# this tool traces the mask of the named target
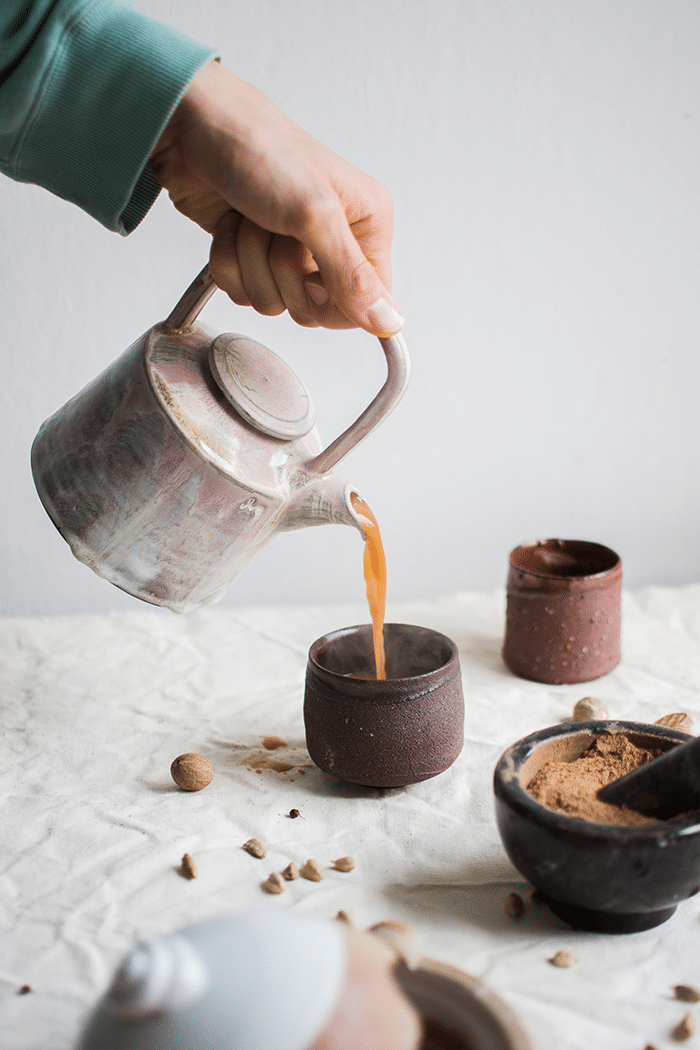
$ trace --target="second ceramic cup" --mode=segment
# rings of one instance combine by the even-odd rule
[[[387,665],[387,680],[361,676],[371,674],[374,666],[370,625],[348,627],[323,636],[311,646],[307,665],[304,712],[307,748],[313,761],[322,770],[342,780],[372,787],[399,787],[429,779],[446,770],[459,755],[463,742],[464,705],[458,652],[454,643],[443,634],[423,627],[401,624],[384,624],[384,633]]]
[[[620,628],[622,569],[619,556],[607,546],[587,541],[550,539],[518,547],[511,553],[507,587],[507,614],[503,657],[508,667],[520,677],[548,684],[580,683],[595,679],[611,671],[620,662]]]

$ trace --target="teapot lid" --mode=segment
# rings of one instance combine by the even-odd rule
[[[270,351],[246,337],[234,335],[222,335],[209,325],[201,323],[180,332],[159,324],[148,332],[144,352],[144,363],[151,387],[163,411],[175,429],[198,455],[244,487],[273,499],[278,497],[292,463],[305,462],[321,450],[320,439],[313,425],[313,407],[309,396],[296,376]],[[225,390],[218,382],[212,369],[212,345],[232,340],[236,353]],[[226,375],[224,364],[218,366],[219,374]],[[292,436],[295,428],[301,437]],[[270,385],[263,381],[267,373]]]
[[[241,416],[259,431],[275,438],[287,440],[303,437],[314,427],[315,412],[311,399],[302,383],[286,363],[273,352],[253,339],[238,334],[226,333],[218,336],[211,345],[209,352],[209,363],[212,374],[223,394]]]

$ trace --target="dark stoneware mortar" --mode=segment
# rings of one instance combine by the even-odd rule
[[[584,541],[550,539],[536,543],[520,546],[511,552],[507,588],[507,613],[503,658],[508,667],[520,677],[549,684],[578,683],[592,680],[610,672],[620,662],[620,619],[622,570],[619,555],[601,544]]]
[[[384,624],[387,679],[358,678],[351,675],[374,673],[371,625],[347,627],[321,637],[311,646],[307,666],[304,711],[307,748],[318,768],[342,780],[377,788],[398,787],[429,779],[446,770],[459,755],[463,742],[464,707],[460,665],[456,646],[449,638],[431,629],[405,624]]]
[[[504,752],[495,768],[494,783],[497,823],[506,852],[517,870],[541,893],[553,912],[574,928],[606,933],[630,933],[653,928],[672,916],[678,904],[700,890],[700,811],[651,825],[635,826],[605,825],[556,813],[533,798],[525,788],[546,761],[572,761],[592,744],[596,737],[610,731],[624,731],[637,746],[672,747],[691,738],[686,734],[668,727],[633,722],[601,720],[551,726],[519,740]]]

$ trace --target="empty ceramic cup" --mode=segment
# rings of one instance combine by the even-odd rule
[[[320,769],[342,780],[377,788],[399,787],[429,779],[448,769],[458,756],[463,744],[464,705],[458,651],[453,641],[437,631],[413,625],[384,624],[387,680],[375,679],[371,625],[347,627],[321,637],[310,647],[306,676],[304,715],[307,747],[312,760]]]
[[[395,975],[404,992],[418,1011],[424,1024],[424,1036],[420,1050],[532,1050],[532,1044],[511,1008],[477,978],[444,963],[424,958],[416,968],[398,967]]]
[[[518,547],[511,552],[507,586],[507,611],[503,657],[509,669],[520,677],[548,684],[580,683],[595,679],[611,671],[620,662],[620,627],[622,570],[619,556],[607,546],[585,541],[550,539]]]
[[[658,926],[673,914],[678,904],[698,891],[700,884],[700,812],[643,825],[604,824],[570,816],[541,804],[526,787],[547,762],[572,762],[605,733],[622,732],[638,747],[668,749],[692,738],[670,727],[623,721],[604,720],[556,725],[537,731],[511,745],[501,757],[493,774],[497,823],[506,852],[516,868],[539,892],[554,914],[577,929],[619,934],[643,931]]]

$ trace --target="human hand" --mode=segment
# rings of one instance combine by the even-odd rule
[[[416,1050],[421,1043],[422,1027],[417,1013],[400,989],[392,974],[400,954],[391,944],[391,937],[375,936],[352,929],[345,930],[348,946],[348,968],[346,984],[335,1011],[324,1029],[308,1050]]]
[[[278,315],[286,309],[299,325],[337,329],[360,327],[377,336],[395,335],[404,322],[390,295],[391,271],[392,202],[386,187],[346,162],[290,120],[262,94],[214,61],[196,76],[158,142],[150,161],[156,178],[168,192],[176,208],[212,235],[210,270],[215,281],[238,305],[250,305],[263,315]]]

